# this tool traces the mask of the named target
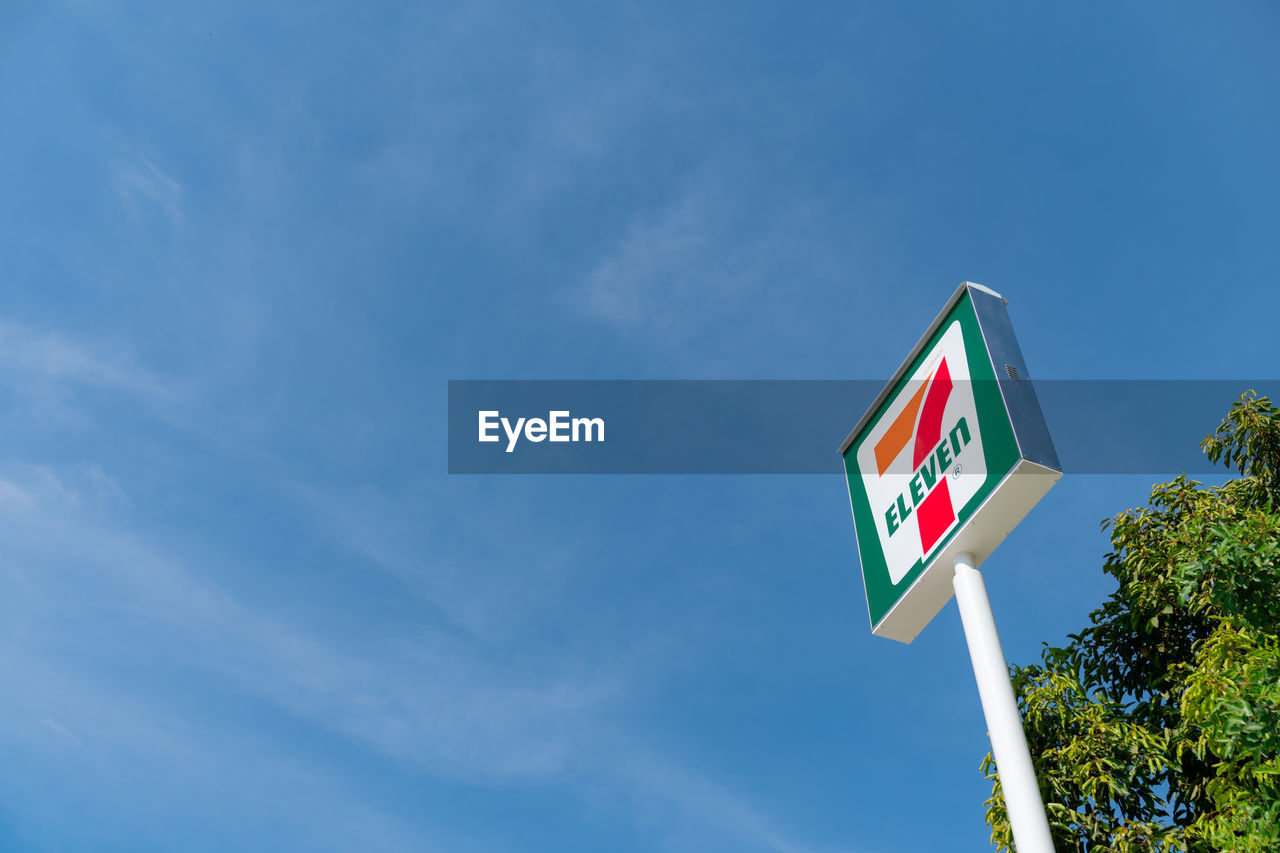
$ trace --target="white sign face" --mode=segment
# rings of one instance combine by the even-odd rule
[[[960,322],[954,320],[910,379],[909,383],[859,449],[858,459],[891,582],[897,584],[915,564],[930,557],[958,522],[959,512],[986,482],[987,472],[977,411]]]

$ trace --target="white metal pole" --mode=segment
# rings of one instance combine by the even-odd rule
[[[1017,853],[1054,853],[1050,831],[1008,673],[1008,666],[1002,650],[982,575],[974,566],[972,554],[962,553],[956,556],[953,583],[1001,784]]]

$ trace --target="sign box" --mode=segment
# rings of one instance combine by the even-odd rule
[[[982,285],[963,281],[840,448],[845,466],[872,631],[875,635],[910,643],[953,595],[954,557],[968,551],[978,567],[1061,476],[1061,468],[1007,313],[1003,297]]]

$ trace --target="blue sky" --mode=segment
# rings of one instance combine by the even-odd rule
[[[831,477],[449,477],[445,472],[446,380],[465,378],[881,378],[891,371],[962,278],[1003,291],[1029,365],[1040,378],[1211,378],[1274,374],[1278,261],[1280,17],[1270,3],[973,4],[370,4],[120,3],[8,3],[0,13],[0,187],[6,287],[0,288],[0,847],[7,850],[740,851],[887,853],[990,848],[983,822],[985,730],[954,604],[909,648],[870,637],[839,459]],[[1065,477],[984,568],[1007,654],[1021,662],[1074,629],[1107,591],[1098,521],[1144,499],[1152,478]]]

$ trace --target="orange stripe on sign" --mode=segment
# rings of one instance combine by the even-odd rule
[[[914,431],[916,415],[920,407],[928,382],[921,384],[920,388],[910,400],[904,409],[893,422],[882,438],[875,444],[874,453],[879,474],[883,475],[889,466],[911,439]]]

